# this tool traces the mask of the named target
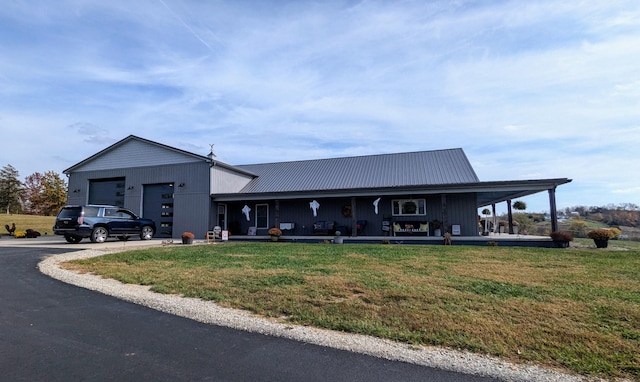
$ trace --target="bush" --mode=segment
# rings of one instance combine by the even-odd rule
[[[586,230],[587,224],[585,221],[577,219],[579,220],[573,220],[570,226],[570,230],[574,236],[575,237],[585,237]]]
[[[594,229],[594,230],[588,232],[588,237],[594,240],[608,240],[613,238],[614,234],[611,230],[607,229]]]
[[[574,238],[571,232],[563,231],[555,231],[550,234],[550,236],[553,241],[573,241]]]
[[[613,239],[617,240],[618,239],[619,239],[622,232],[619,228],[615,227],[613,227],[610,229],[614,236]]]

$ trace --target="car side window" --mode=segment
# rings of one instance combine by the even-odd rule
[[[99,208],[95,207],[84,207],[84,216],[87,217],[96,217],[98,216]]]
[[[119,213],[119,217],[129,219],[136,219],[135,214],[134,216],[131,212],[124,210],[119,210],[118,213]]]
[[[107,208],[106,210],[105,208],[104,215],[106,217],[115,218],[119,217],[119,215],[117,209]]]

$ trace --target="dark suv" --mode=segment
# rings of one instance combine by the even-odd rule
[[[92,242],[97,243],[104,242],[109,236],[115,236],[122,240],[127,240],[130,236],[137,235],[144,240],[150,240],[156,232],[156,227],[154,221],[147,219],[140,218],[130,211],[120,207],[105,205],[70,205],[62,208],[57,217],[53,230],[55,234],[64,236],[68,243],[78,243],[84,238],[89,237]]]

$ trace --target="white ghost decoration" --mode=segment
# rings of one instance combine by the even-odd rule
[[[373,202],[375,214],[378,215],[378,205],[381,199],[382,198],[378,198]]]
[[[245,203],[245,205],[242,209],[243,214],[246,216],[247,221],[250,221],[250,217],[249,214],[251,210],[251,208],[247,205]]]
[[[320,206],[320,204],[315,200],[314,200],[308,204],[310,204],[310,207],[313,211],[314,218],[315,217],[317,216],[317,211]]]

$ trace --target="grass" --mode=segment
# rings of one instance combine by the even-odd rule
[[[227,243],[215,245],[175,246],[127,252],[67,263],[65,267],[98,274],[127,283],[150,285],[155,292],[180,294],[215,301],[224,306],[243,309],[283,321],[381,337],[413,344],[434,345],[498,356],[514,362],[531,362],[584,375],[640,379],[640,247],[637,243],[633,249],[616,250],[397,245],[336,245],[273,243]]]
[[[31,229],[39,232],[43,235],[49,235],[53,234],[52,228],[55,222],[55,216],[38,216],[32,215],[10,214],[4,214],[0,214],[0,229],[1,235],[9,235],[8,231],[4,228],[7,223],[10,227],[12,223],[16,223],[16,231],[26,231],[26,229]]]

